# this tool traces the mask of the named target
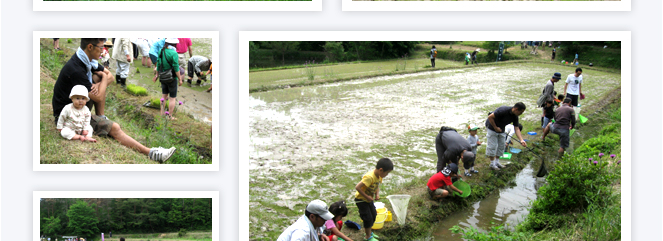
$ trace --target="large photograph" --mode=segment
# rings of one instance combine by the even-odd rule
[[[486,240],[495,237],[506,240],[620,240],[622,231],[622,161],[629,160],[629,143],[622,143],[622,123],[629,123],[621,107],[630,102],[621,88],[630,90],[628,57],[629,45],[623,41],[599,41],[584,35],[575,41],[562,40],[540,41],[495,41],[337,41],[265,41],[248,41],[248,138],[246,144],[249,194],[248,227],[250,240],[296,240],[301,235],[332,240]],[[518,33],[518,39],[541,39],[543,35]]]
[[[118,37],[108,36],[108,38],[39,38],[39,164],[211,164],[213,159],[212,151],[213,95],[218,92],[213,89],[213,47],[211,38],[184,38]]]

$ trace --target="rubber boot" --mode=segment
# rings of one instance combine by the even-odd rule
[[[126,87],[126,78],[122,78],[121,81],[121,85],[122,87]]]
[[[199,78],[196,83],[196,85],[200,86],[201,82],[201,81]]]
[[[121,82],[121,80],[120,75],[117,75],[115,76],[116,84],[120,84]]]

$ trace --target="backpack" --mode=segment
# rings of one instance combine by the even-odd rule
[[[437,57],[437,49],[436,51],[435,49],[434,54],[434,55],[432,56]]]

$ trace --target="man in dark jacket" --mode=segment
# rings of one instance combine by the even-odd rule
[[[459,164],[459,160],[463,160],[465,169],[468,170],[472,167],[476,156],[472,152],[472,148],[465,138],[464,138],[454,129],[446,127],[442,127],[435,140],[436,151],[438,159],[436,173],[441,171],[448,163],[452,163]]]

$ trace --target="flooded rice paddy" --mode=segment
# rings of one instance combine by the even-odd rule
[[[440,126],[444,125],[462,129],[468,122],[482,126],[489,112],[500,106],[523,102],[529,107],[520,120],[538,122],[542,110],[533,107],[545,84],[556,71],[566,75],[572,73],[575,67],[541,64],[515,64],[513,65],[437,71],[412,74],[385,76],[338,83],[253,93],[249,95],[249,144],[251,237],[259,239],[267,232],[279,232],[290,224],[311,199],[351,199],[356,184],[364,173],[372,169],[379,158],[389,156],[395,163],[395,169],[384,181],[380,196],[386,196],[401,184],[419,177],[432,175],[435,168],[436,156],[434,148],[434,139]],[[620,74],[586,70],[583,74],[585,81],[583,91],[588,97],[581,105],[590,105],[620,85]],[[563,91],[564,84],[561,80],[554,88],[559,92]],[[479,131],[479,137],[485,142],[485,131]],[[507,215],[515,217],[522,215],[522,211],[516,211],[517,215]],[[492,212],[503,212],[496,207]],[[498,198],[492,202],[504,203]],[[530,197],[523,192],[519,195]],[[509,219],[505,215],[499,219]]]

